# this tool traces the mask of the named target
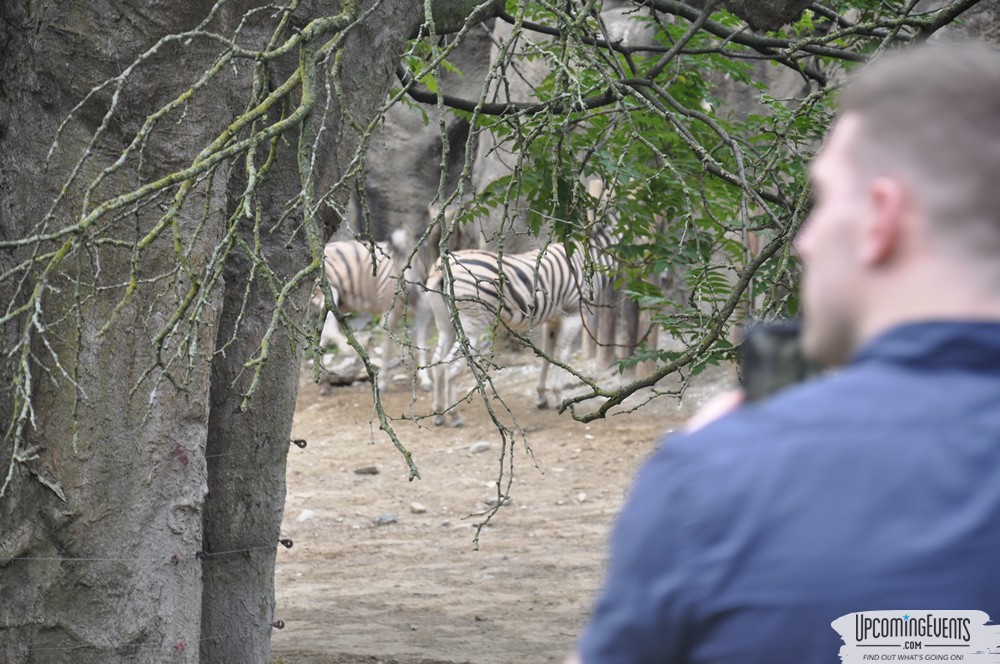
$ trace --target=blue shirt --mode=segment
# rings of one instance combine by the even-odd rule
[[[982,610],[1000,622],[1000,322],[931,322],[896,327],[867,344],[851,363],[835,375],[790,388],[761,403],[743,407],[692,434],[670,436],[641,470],[612,533],[610,567],[605,587],[578,647],[584,664],[659,662],[837,662],[841,640],[830,624],[847,613],[877,610]]]

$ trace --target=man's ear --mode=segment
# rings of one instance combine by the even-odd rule
[[[861,256],[864,263],[873,266],[881,265],[892,259],[903,244],[904,222],[908,201],[906,188],[898,179],[891,177],[878,177],[871,182],[868,189],[869,205],[866,217],[861,227]]]

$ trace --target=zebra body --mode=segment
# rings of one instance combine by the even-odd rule
[[[607,279],[591,272],[588,260],[607,266],[611,262],[604,251],[613,240],[602,225],[592,233],[589,248],[577,247],[570,257],[562,244],[550,244],[544,249],[509,255],[482,250],[457,251],[450,254],[448,260],[450,280],[440,264],[433,269],[427,280],[427,290],[442,294],[429,299],[439,335],[433,361],[433,378],[435,423],[444,424],[446,410],[455,427],[463,423],[457,411],[453,380],[461,367],[456,361],[460,348],[447,300],[453,292],[456,315],[473,351],[477,351],[481,336],[499,325],[521,330],[543,325],[543,353],[565,363],[573,352],[575,340],[583,327],[582,308],[588,308],[603,285],[599,281]],[[541,408],[547,407],[546,386],[548,363],[543,361],[537,389],[536,405]],[[555,401],[559,402],[564,377],[561,371],[551,387]]]
[[[366,313],[385,316],[384,325],[387,332],[378,351],[382,358],[379,383],[384,386],[387,371],[399,363],[398,359],[391,363],[388,354],[391,336],[403,320],[405,306],[409,303],[413,311],[413,333],[419,367],[426,367],[427,331],[431,316],[424,299],[416,296],[416,282],[412,277],[413,268],[408,266],[408,233],[399,229],[388,242],[369,244],[358,241],[337,241],[326,244],[324,248],[324,272],[336,305],[342,313]],[[332,312],[327,312],[319,343],[324,348],[335,345],[342,349],[347,348],[347,341]],[[325,306],[321,288],[317,285],[312,304],[314,308]],[[430,388],[430,381],[425,368],[417,373],[422,387]]]

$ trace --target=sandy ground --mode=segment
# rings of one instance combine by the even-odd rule
[[[603,577],[609,526],[621,506],[637,466],[653,449],[662,433],[675,427],[727,379],[718,373],[699,383],[681,406],[672,398],[658,398],[637,411],[588,424],[532,406],[537,367],[525,364],[501,370],[496,382],[524,435],[505,446],[481,402],[464,407],[465,428],[435,428],[428,418],[415,423],[407,414],[427,415],[431,396],[397,383],[383,395],[398,437],[411,453],[422,478],[409,482],[403,457],[372,421],[372,398],[368,384],[338,387],[316,385],[304,369],[292,436],[309,441],[306,449],[291,448],[288,466],[288,490],[283,535],[295,541],[292,549],[278,551],[276,616],[286,627],[273,635],[273,662],[288,664],[338,662],[385,664],[560,662],[573,647]],[[513,471],[510,499],[481,531],[478,551],[473,542],[489,501],[497,501],[497,479],[505,489]]]

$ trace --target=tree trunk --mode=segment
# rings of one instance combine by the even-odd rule
[[[2,252],[8,268],[36,255],[39,268],[52,263],[36,326],[28,327],[24,315],[5,326],[4,354],[17,350],[30,374],[33,413],[16,445],[9,428],[16,409],[14,378],[24,390],[28,373],[11,370],[4,376],[2,477],[11,472],[0,506],[0,654],[2,662],[187,662],[198,649],[202,564],[194,555],[202,546],[201,509],[208,482],[204,448],[207,433],[209,368],[205,361],[170,360],[178,344],[168,343],[157,356],[154,339],[183,300],[190,282],[184,277],[156,279],[169,272],[176,256],[170,233],[145,248],[136,275],[143,286],[117,311],[109,328],[100,332],[124,295],[131,264],[131,247],[160,216],[165,199],[104,219],[102,228],[78,234],[68,261],[54,262],[65,238]],[[0,241],[33,236],[112,102],[110,89],[93,96],[62,132],[47,169],[46,156],[59,124],[94,85],[117,75],[163,33],[185,29],[197,23],[202,2],[177,3],[155,16],[144,15],[145,4],[43,2],[3,2],[0,65]],[[206,56],[206,43],[166,45],[125,81],[115,120],[107,124],[75,182],[68,186],[45,230],[53,232],[81,217],[84,185],[115,160],[150,109],[156,109]],[[140,163],[129,164],[92,194],[94,202],[154,180],[186,163],[219,130],[206,103],[194,99],[183,131],[150,139]],[[197,185],[177,215],[178,242],[189,245],[192,271],[202,270],[225,216],[225,171]],[[217,307],[208,306],[187,338],[196,357],[207,357],[213,347]],[[5,282],[5,313],[26,300],[42,269],[33,269],[19,290],[17,280]],[[124,241],[124,245],[89,243],[98,233]],[[20,350],[18,340],[30,332],[34,341]]]
[[[223,348],[235,337],[241,342],[214,356],[208,448],[210,490],[205,511],[205,558],[201,662],[268,662],[272,623],[281,616],[275,615],[273,573],[285,495],[285,465],[298,382],[301,346],[282,329],[271,342],[271,353],[258,390],[245,413],[239,407],[252,379],[245,365],[256,352],[276,304],[267,283],[258,278],[247,287],[245,277],[251,270],[251,259],[239,252],[233,254],[226,270],[226,290],[216,346]],[[385,2],[350,34],[343,50],[341,86],[350,92],[348,112],[358,125],[367,126],[374,118],[395,79],[395,69],[408,37],[421,22],[421,14],[411,2]],[[344,118],[335,97],[330,105],[312,114],[322,118],[326,141],[319,144],[316,178],[317,191],[327,190],[350,166],[361,137]],[[284,281],[311,260],[309,245],[299,221],[288,220],[276,231],[259,237],[269,266]],[[300,187],[293,148],[279,154],[280,176],[269,183],[263,202],[269,218],[280,219],[285,204]],[[308,288],[300,288],[292,300],[292,310],[303,311]],[[346,205],[347,186],[337,194],[338,209]],[[238,555],[212,555],[228,551],[246,551]],[[306,135],[315,135],[318,127],[307,128]],[[253,239],[247,230],[245,240],[252,246]]]
[[[3,428],[0,520],[0,661],[267,662],[273,615],[273,567],[284,497],[284,469],[302,345],[284,327],[275,332],[257,390],[246,411],[239,409],[252,377],[251,365],[276,305],[272,287],[309,264],[313,257],[303,231],[301,206],[288,217],[288,203],[300,190],[295,130],[278,141],[279,161],[260,199],[266,231],[256,234],[245,218],[227,258],[222,279],[204,286],[209,291],[195,320],[158,349],[158,335],[189,302],[189,293],[228,228],[244,180],[239,159],[232,181],[226,165],[194,184],[170,229],[144,249],[134,264],[133,249],[170,207],[175,187],[150,204],[138,205],[83,231],[48,275],[32,268],[23,282],[0,280],[7,313],[28,300],[34,283],[48,283],[35,328],[23,314],[3,326],[4,351],[18,350],[18,340],[32,332],[24,363],[30,369],[33,412],[21,441],[11,434],[20,406],[14,381],[28,375],[5,363],[0,413]],[[133,70],[126,69],[162,36],[195,28],[213,4],[189,0],[159,7],[135,0],[116,3],[3,3],[0,45],[0,242],[33,236],[98,127],[100,133],[75,181],[67,187],[44,231],[52,233],[82,217],[85,185],[114,162],[148,116],[193,83],[218,54],[218,43],[197,39],[164,43]],[[332,94],[314,109],[305,137],[322,136],[316,154],[315,191],[322,192],[338,180],[354,156],[360,138],[353,127],[368,125],[387,95],[403,45],[423,17],[418,3],[398,0],[384,4],[352,30],[339,64],[350,123]],[[162,122],[137,159],[135,154],[90,195],[90,207],[185,167],[245,108],[252,62],[242,62],[213,82],[212,95],[197,95]],[[44,160],[60,123],[91,89],[125,71],[124,84],[111,121],[105,122],[114,87],[97,92],[64,128],[47,169]],[[4,273],[39,253],[44,267],[65,238],[0,250]],[[211,26],[223,35],[239,21],[248,3],[224,5]],[[296,22],[336,13],[337,3],[302,4]],[[302,307],[311,279],[291,291],[283,305],[293,318]],[[243,38],[267,37],[274,26],[247,23]],[[184,250],[191,269],[179,269],[175,240]],[[125,298],[133,264],[139,287]],[[115,238],[118,243],[95,245],[95,237]],[[255,259],[245,251],[260,241]]]

